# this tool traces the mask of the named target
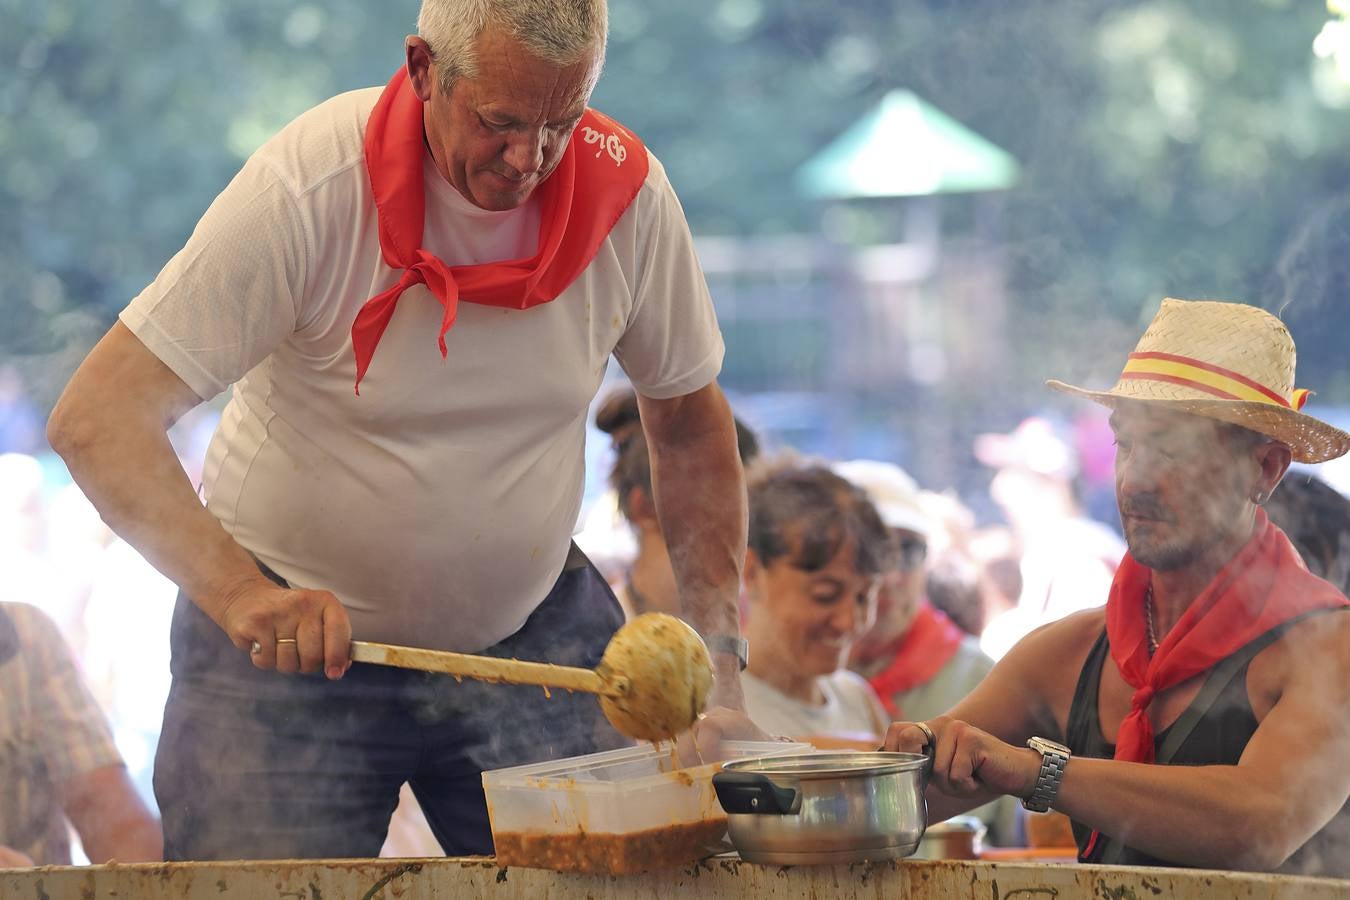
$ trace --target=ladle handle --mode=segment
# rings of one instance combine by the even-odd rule
[[[550,664],[417,648],[363,641],[351,641],[351,661],[442,673],[494,683],[532,685],[598,694],[612,693],[604,679],[594,670]]]

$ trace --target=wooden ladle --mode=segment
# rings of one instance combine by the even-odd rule
[[[714,674],[708,650],[698,633],[681,619],[662,613],[649,613],[634,618],[619,629],[611,639],[597,668],[591,669],[353,640],[350,657],[354,661],[449,674],[488,682],[539,686],[597,694],[606,719],[620,732],[635,739],[653,741],[669,739],[689,728],[706,705]]]

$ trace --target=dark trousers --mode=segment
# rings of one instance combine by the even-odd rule
[[[166,860],[374,857],[381,849],[402,783],[408,782],[447,855],[491,854],[493,848],[480,773],[487,770],[615,748],[628,743],[608,725],[594,696],[553,690],[550,700],[540,688],[496,685],[368,664],[354,664],[341,680],[259,671],[189,599],[179,595],[172,626],[172,682],[155,764],[154,785],[163,820]],[[593,668],[624,618],[611,590],[594,567],[576,552],[548,596],[520,630],[484,654]]]

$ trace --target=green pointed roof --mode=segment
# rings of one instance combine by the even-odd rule
[[[796,180],[807,196],[834,199],[927,195],[939,193],[1002,190],[1014,185],[1018,174],[1017,161],[1008,153],[908,91],[896,89],[887,94],[875,108],[798,169]]]

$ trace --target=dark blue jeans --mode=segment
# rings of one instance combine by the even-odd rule
[[[163,820],[166,860],[375,857],[380,851],[401,785],[408,782],[447,855],[490,854],[493,848],[480,774],[485,770],[594,752],[627,744],[605,720],[593,695],[553,691],[549,700],[540,688],[454,681],[453,677],[356,663],[340,681],[259,671],[189,599],[179,595],[172,626],[172,682],[156,759],[154,785]],[[518,632],[484,653],[593,669],[624,617],[603,577],[582,557],[563,572],[546,599]]]

